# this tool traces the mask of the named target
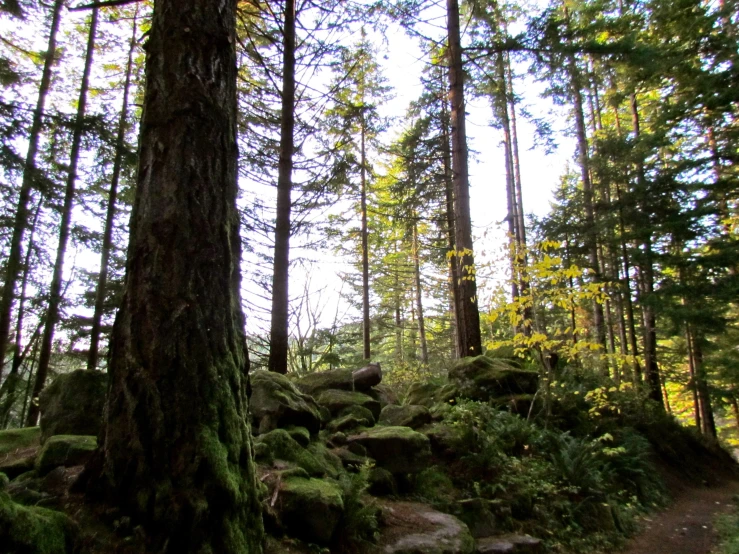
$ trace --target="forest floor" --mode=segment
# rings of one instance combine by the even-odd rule
[[[713,524],[718,514],[730,512],[736,505],[734,498],[739,492],[739,479],[727,477],[718,478],[714,483],[697,486],[686,486],[684,481],[680,482],[675,479],[668,479],[668,485],[674,496],[672,501],[667,509],[644,518],[642,531],[628,542],[622,554],[710,554],[719,540]]]

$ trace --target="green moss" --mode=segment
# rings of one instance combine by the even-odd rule
[[[30,428],[13,429],[0,431],[0,456],[8,455],[19,449],[38,446],[41,434],[41,427],[28,427]]]
[[[343,471],[343,465],[339,457],[334,454],[322,443],[311,443],[308,448],[308,451],[317,459],[322,463],[326,475],[332,478],[337,478]]]
[[[372,414],[375,421],[379,418],[381,407],[380,403],[367,395],[362,393],[332,389],[324,391],[318,396],[317,401],[320,405],[325,407],[330,411],[332,415],[337,415],[350,406],[360,406],[369,410]]]
[[[303,392],[310,395],[316,395],[322,391],[329,389],[353,390],[353,382],[352,371],[347,369],[338,369],[336,370],[325,371],[309,374],[299,379],[296,384],[298,388]]]
[[[289,534],[313,543],[326,544],[330,542],[344,509],[344,504],[341,489],[330,480],[308,479],[297,477],[290,477],[281,483],[279,498],[279,506],[280,516]]]
[[[366,430],[363,434],[376,439],[399,439],[406,440],[410,442],[415,442],[426,443],[425,436],[407,427],[397,426],[381,426]]]
[[[304,448],[290,436],[288,432],[282,429],[277,429],[266,434],[259,436],[257,441],[268,446],[274,458],[283,460],[294,463],[305,470],[312,476],[318,477],[334,473],[333,468],[308,450]]]
[[[43,474],[58,466],[64,466],[68,467],[85,463],[89,457],[97,449],[97,440],[95,436],[58,435],[48,439],[44,445],[36,460],[36,471]]]
[[[295,426],[288,426],[286,430],[292,438],[302,446],[305,447],[309,444],[310,440],[310,435],[309,431],[305,427]]]
[[[0,491],[2,491],[6,488],[10,481],[8,477],[5,473],[0,473]]]
[[[3,552],[10,552],[14,554],[64,554],[72,552],[74,536],[76,530],[71,520],[61,513],[42,508],[22,506],[13,502],[6,493],[0,491],[0,542]]]
[[[414,489],[418,495],[432,502],[448,503],[452,501],[456,494],[455,488],[451,480],[446,473],[436,466],[432,466],[420,472],[415,478]]]

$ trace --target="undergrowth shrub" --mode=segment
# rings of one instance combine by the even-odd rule
[[[378,509],[367,493],[369,486],[369,475],[372,467],[368,464],[361,467],[357,473],[343,473],[338,480],[342,493],[344,508],[341,521],[337,527],[339,530],[335,538],[336,546],[340,552],[352,553],[361,552],[363,548],[376,542],[379,527],[378,518]]]
[[[494,501],[509,518],[501,518],[511,530],[524,531],[548,538],[549,547],[586,552],[618,544],[631,529],[636,515],[662,500],[664,492],[652,459],[650,443],[635,430],[606,424],[605,417],[622,417],[616,408],[607,416],[593,413],[586,417],[601,419],[578,427],[578,431],[592,430],[594,434],[577,435],[536,420],[530,421],[482,402],[460,401],[445,416],[445,423],[457,426],[462,437],[457,466],[447,472],[454,484],[468,499],[477,497]],[[589,403],[582,394],[586,410]],[[609,427],[613,432],[600,432]]]

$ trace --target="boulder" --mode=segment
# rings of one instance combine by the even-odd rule
[[[42,444],[50,437],[56,435],[90,435],[97,436],[100,430],[108,382],[108,374],[97,371],[78,370],[70,373],[60,375],[47,387],[42,391],[39,398],[41,437]]]
[[[353,387],[353,380],[352,371],[347,369],[332,370],[317,372],[308,374],[300,378],[296,381],[296,385],[299,390],[304,393],[316,397],[320,393],[326,390],[331,389],[350,391],[354,390]]]
[[[312,434],[317,433],[321,425],[321,417],[320,410],[313,398],[300,392],[292,382],[285,376],[277,373],[264,370],[257,370],[250,374],[252,393],[250,400],[250,411],[258,434],[267,433],[275,429],[292,425],[305,427]]]
[[[290,477],[281,482],[277,495],[275,507],[281,522],[289,534],[311,543],[328,544],[331,540],[343,510],[343,500],[341,492],[338,486],[330,481],[317,479],[296,477]]]
[[[379,421],[380,425],[399,426],[403,426],[415,429],[423,426],[431,421],[431,415],[429,411],[426,407],[417,405],[405,405],[401,406],[391,405],[383,407]]]
[[[76,528],[73,522],[62,513],[38,507],[28,507],[17,504],[4,492],[0,492],[0,543],[2,552],[18,554],[71,554],[73,551]]]
[[[34,455],[18,458],[11,458],[0,462],[0,471],[12,479],[35,468],[36,453]]]
[[[317,399],[318,404],[326,408],[331,412],[332,416],[336,416],[346,409],[352,406],[360,406],[369,410],[376,421],[379,417],[381,409],[380,403],[369,396],[363,393],[331,389],[321,392]]]
[[[370,456],[376,460],[378,466],[394,474],[416,473],[427,467],[430,461],[431,453],[429,439],[424,435],[406,427],[374,427],[359,434],[348,437],[348,444],[357,443],[364,447]]]
[[[429,425],[417,430],[429,438],[432,450],[437,456],[454,458],[460,455],[464,448],[465,443],[465,439],[462,427],[441,423]]]
[[[296,426],[289,426],[286,430],[291,437],[303,447],[307,447],[310,442],[310,434],[308,430],[304,427]]]
[[[535,394],[538,388],[538,371],[521,369],[504,360],[482,356],[463,358],[449,371],[449,382],[457,387],[460,396],[474,400],[486,401],[502,397],[509,397],[513,395],[522,395]]]
[[[387,405],[396,405],[400,403],[398,396],[394,389],[389,385],[382,383],[375,386],[365,393],[381,403],[382,408]]]
[[[453,385],[448,383],[443,385],[432,383],[425,383],[415,382],[410,387],[406,396],[406,403],[412,405],[419,405],[431,408],[437,404],[443,404],[447,403],[458,396],[457,388]]]
[[[26,455],[25,450],[30,449],[34,450],[38,448],[40,441],[41,429],[38,427],[29,427],[27,428],[12,429],[0,431],[0,461],[6,460],[10,458],[22,457]]]
[[[368,492],[374,496],[382,496],[397,495],[397,485],[394,476],[388,471],[382,468],[374,467],[370,471],[368,477]]]
[[[495,537],[488,537],[480,539],[476,542],[477,552],[481,554],[536,554],[544,551],[542,540],[526,535],[509,534]]]
[[[283,429],[277,429],[255,438],[255,445],[265,445],[269,449],[269,453],[264,452],[264,446],[259,446],[259,459],[266,461],[278,459],[293,463],[307,472],[310,476],[321,477],[327,475],[335,475],[334,467],[315,456],[309,449],[304,448]]]
[[[475,544],[465,524],[454,516],[437,511],[426,505],[417,503],[380,501],[385,526],[381,531],[378,547],[375,551],[387,554],[473,554]]]
[[[351,405],[341,411],[336,419],[328,423],[327,428],[330,432],[343,432],[362,427],[370,427],[374,426],[376,420],[371,411],[360,405]]]
[[[82,465],[86,463],[97,448],[97,438],[92,436],[57,435],[48,439],[42,448],[36,460],[36,470],[39,475],[43,475],[53,469],[61,466],[68,467]]]
[[[380,364],[373,362],[362,368],[356,370],[352,372],[353,383],[355,391],[365,391],[369,390],[373,387],[380,384],[382,380],[382,373]]]
[[[473,498],[459,501],[456,503],[454,512],[468,527],[472,536],[476,539],[493,535],[497,530],[497,526],[495,518],[490,508],[490,502],[481,498]]]

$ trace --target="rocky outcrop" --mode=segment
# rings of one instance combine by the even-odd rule
[[[462,358],[449,372],[449,382],[456,387],[460,396],[468,399],[484,401],[516,395],[534,395],[538,388],[538,371],[519,369],[507,361],[482,355],[476,357]]]
[[[41,442],[45,442],[50,437],[56,435],[90,435],[97,436],[100,429],[107,389],[108,377],[106,373],[95,371],[78,370],[67,374],[60,375],[47,387],[42,392],[39,399],[40,414]]]
[[[414,429],[418,429],[431,421],[431,415],[429,411],[426,407],[417,405],[405,405],[401,406],[389,405],[382,409],[379,421],[380,425],[397,426],[404,426]]]
[[[332,416],[336,416],[348,408],[355,406],[359,406],[369,410],[375,420],[378,420],[381,410],[380,403],[369,396],[362,393],[332,389],[321,392],[317,399],[318,404],[328,409]]]
[[[347,438],[348,445],[357,444],[365,448],[369,456],[375,460],[378,466],[394,474],[416,473],[424,469],[428,466],[431,457],[430,440],[424,435],[406,427],[388,427],[378,426]]]
[[[509,534],[500,536],[483,538],[476,542],[476,551],[480,554],[536,554],[544,551],[542,540],[526,535],[521,535]]]
[[[67,467],[83,465],[87,462],[97,447],[97,438],[93,436],[57,435],[48,439],[42,448],[35,462],[35,469],[39,475],[43,475],[55,468],[61,466]]]
[[[297,477],[289,477],[280,483],[275,498],[275,508],[279,521],[291,535],[312,543],[327,544],[331,541],[342,514],[343,508],[343,500],[341,492],[338,486],[327,480]]]
[[[312,434],[317,433],[321,426],[321,415],[319,407],[311,396],[301,393],[288,378],[280,374],[263,370],[258,370],[250,374],[252,393],[250,400],[250,407],[256,434],[263,434],[278,428],[284,428],[292,425],[305,427]]]
[[[475,544],[465,524],[454,516],[437,511],[426,505],[409,502],[393,502],[385,501],[380,504],[385,525],[375,551],[387,554],[472,554],[475,550]]]

